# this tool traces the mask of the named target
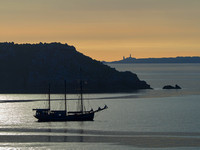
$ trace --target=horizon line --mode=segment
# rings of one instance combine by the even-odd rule
[[[9,41],[11,42],[6,41],[2,42],[4,41],[0,41],[0,43],[8,43],[13,44],[11,43],[16,44],[22,45],[27,44],[34,44],[32,45],[41,44],[61,44],[75,47],[76,49],[76,46],[72,45],[70,45],[66,42],[60,42],[56,41],[46,42],[42,41],[44,42],[39,41],[41,42],[37,41],[39,42],[19,42]],[[185,56],[177,55],[179,56],[174,56],[164,57],[166,56],[158,57],[138,57],[140,58],[132,57],[131,55],[127,57],[123,56],[125,59],[131,58],[140,59],[158,59],[167,58],[171,58],[186,57],[184,58],[189,57],[200,57],[200,56],[193,56],[195,55],[191,56]],[[98,60],[96,59],[98,61],[105,62],[109,62],[120,61],[124,59],[116,60],[112,60],[108,61],[102,60]],[[78,51],[82,53],[86,56],[88,56],[88,55],[85,54],[79,50],[75,49]],[[91,58],[94,59],[96,58],[93,58],[89,56]]]
[[[190,58],[196,57],[200,57],[200,56],[174,56],[166,57],[162,56],[164,57],[146,57],[142,58],[130,57],[125,57],[125,59],[130,59],[128,58],[137,59],[159,59],[172,58],[187,58],[192,57]],[[104,62],[111,62],[120,61],[124,59],[119,59],[121,60],[107,61],[101,61]]]

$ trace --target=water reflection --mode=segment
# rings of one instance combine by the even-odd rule
[[[56,142],[57,143],[69,142],[69,143],[73,142],[78,143],[113,143],[123,145],[127,145],[139,147],[157,148],[180,147],[199,147],[200,145],[200,133],[196,133],[190,132],[192,133],[184,132],[133,132],[111,131],[113,132],[107,131],[88,130],[60,129],[28,129],[20,128],[16,129],[10,128],[5,128],[0,130],[0,132],[4,131],[11,132],[9,131],[22,132],[29,132],[29,134],[27,135],[11,135],[13,134],[5,135],[0,135],[0,142],[7,143],[30,143],[34,142],[45,143],[45,142],[52,143]],[[38,133],[42,132],[49,133],[61,132],[67,134],[65,135],[37,135],[31,134],[31,132],[36,133],[34,132]],[[77,135],[68,135],[68,133],[72,133],[71,132],[79,134]]]

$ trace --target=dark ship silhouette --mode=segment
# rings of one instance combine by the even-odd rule
[[[48,109],[32,109],[37,113],[33,116],[38,119],[39,122],[59,121],[93,121],[94,119],[94,114],[108,108],[106,104],[103,108],[100,108],[100,106],[97,110],[93,110],[93,109],[86,111],[88,110],[84,110],[83,95],[82,84],[83,84],[81,80],[80,82],[80,104],[81,104],[79,109],[81,110],[79,111],[67,111],[67,107],[66,90],[66,81],[65,84],[65,110],[51,110],[50,103],[51,105],[50,92],[50,84],[49,87],[48,106]]]

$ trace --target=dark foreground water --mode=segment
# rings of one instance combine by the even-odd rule
[[[195,150],[200,148],[200,71],[200,65],[196,64],[187,64],[183,65],[175,64],[148,64],[124,65],[111,65],[122,72],[128,70],[138,74],[139,78],[148,82],[155,90],[144,90],[133,93],[103,94],[88,94],[83,96],[87,99],[94,99],[86,101],[86,107],[89,108],[93,107],[94,109],[107,104],[109,109],[96,114],[94,122],[56,122],[40,123],[34,118],[32,109],[45,107],[47,102],[39,101],[48,97],[45,95],[24,95],[20,94],[14,95],[0,95],[0,149],[11,149],[15,148],[22,149],[73,149],[80,150],[95,149],[99,150],[106,149],[110,150],[131,149],[155,149],[155,148],[167,150],[181,149],[190,149]],[[180,90],[162,90],[162,86],[167,84],[178,84],[184,89]],[[53,102],[52,107],[55,109],[63,109],[63,103],[58,100]],[[69,109],[75,107],[73,100],[68,101]],[[53,95],[52,99],[62,99],[64,95]],[[73,99],[77,97],[76,95],[68,95],[68,99]]]

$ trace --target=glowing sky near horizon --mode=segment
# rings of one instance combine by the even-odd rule
[[[135,58],[158,57],[194,56],[200,56],[200,0],[0,0],[0,42],[30,43],[45,42],[56,42],[67,43],[76,47],[78,51],[95,59],[109,61],[122,59],[123,56],[128,57],[130,53]]]

